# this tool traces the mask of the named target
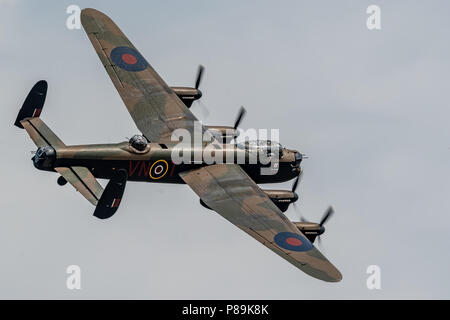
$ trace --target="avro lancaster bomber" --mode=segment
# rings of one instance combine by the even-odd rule
[[[186,184],[199,196],[201,205],[216,212],[283,258],[312,277],[331,282],[342,280],[341,274],[312,244],[325,230],[323,225],[333,212],[330,206],[320,223],[305,222],[292,222],[283,214],[291,204],[298,200],[296,190],[302,171],[300,166],[303,157],[300,152],[283,147],[279,143],[268,140],[249,141],[241,144],[233,142],[238,134],[238,127],[245,112],[241,110],[234,126],[200,126],[201,132],[210,134],[215,142],[220,141],[221,148],[232,151],[237,158],[247,159],[255,152],[265,154],[269,157],[276,157],[277,168],[274,174],[262,174],[262,169],[268,166],[259,161],[239,163],[235,162],[209,163],[202,161],[175,163],[171,154],[179,141],[173,141],[174,130],[183,129],[194,136],[197,119],[189,109],[193,102],[203,96],[199,89],[204,68],[199,69],[195,87],[169,87],[110,18],[95,9],[84,9],[81,14],[81,22],[94,48],[141,134],[135,135],[128,141],[113,144],[65,145],[40,118],[47,91],[47,82],[42,80],[35,84],[28,95],[15,121],[17,127],[25,129],[38,148],[32,160],[37,169],[58,173],[58,185],[64,185],[68,182],[95,206],[94,216],[101,219],[111,218],[119,207],[127,181]],[[263,190],[257,184],[291,181],[295,179],[291,190]],[[110,180],[104,189],[96,179]],[[201,143],[199,148],[206,148],[210,143]]]

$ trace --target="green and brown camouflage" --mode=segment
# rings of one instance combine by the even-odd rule
[[[72,166],[70,167],[56,167],[53,169],[57,172],[79,192],[90,202],[95,206],[97,205],[101,197],[103,192],[103,188],[88,169],[86,167]]]
[[[301,231],[284,215],[280,211],[261,189],[246,174],[238,164],[219,164],[185,172],[180,174],[184,181],[193,189],[206,205],[221,215],[226,219],[256,239],[276,253],[306,273],[316,278],[330,282],[340,281],[342,277],[339,271],[310,243],[307,250],[303,251],[288,250],[277,244],[274,239],[278,234],[289,233],[298,235],[302,238],[303,246],[309,242],[305,237],[301,237]]]
[[[170,143],[172,132],[178,128],[182,128],[187,130],[194,136],[194,122],[198,121],[191,111],[187,108],[170,87],[162,79],[111,19],[102,13],[94,9],[84,9],[81,13],[81,22],[94,48],[138,128],[150,142]],[[123,50],[123,56],[138,60],[140,67],[136,69],[127,70],[118,66],[111,56],[112,51],[118,48],[130,48]],[[128,54],[135,57],[126,56]]]
[[[63,146],[55,146],[54,158],[48,164],[38,167],[38,169],[52,171],[54,167],[65,167],[80,166],[88,168],[97,178],[110,179],[114,171],[118,169],[126,169],[128,173],[128,180],[165,183],[185,183],[177,176],[180,172],[208,165],[205,161],[196,162],[194,151],[184,150],[183,153],[190,153],[187,158],[192,160],[183,163],[177,164],[172,161],[174,145],[163,145],[156,143],[149,143],[144,151],[136,150],[128,140],[117,144],[102,144]],[[230,159],[235,163],[242,159],[239,163],[251,178],[259,183],[285,182],[298,176],[300,169],[300,163],[295,158],[295,151],[282,148],[282,155],[277,161],[278,167],[275,173],[271,175],[263,174],[261,168],[270,166],[259,163],[250,163],[249,152],[233,144],[223,145],[223,155],[215,162],[210,164],[225,163]],[[167,165],[167,173],[157,179],[153,179],[150,170],[151,166],[158,161],[164,161]],[[231,159],[227,154],[232,154]],[[40,136],[37,140],[43,140]],[[203,147],[202,151],[207,150]]]
[[[216,126],[200,126],[201,134],[212,132],[212,136],[226,138],[224,143],[213,140],[190,144],[182,150],[184,162],[174,161],[174,154],[179,153],[178,144],[171,135],[178,129],[183,129],[193,137],[198,129],[197,119],[187,107],[189,98],[194,100],[202,94],[183,87],[170,88],[136,49],[110,18],[95,9],[84,9],[81,14],[81,21],[98,55],[138,128],[146,139],[138,134],[128,141],[113,144],[65,145],[39,117],[45,100],[47,85],[45,81],[38,82],[28,94],[14,125],[25,129],[38,148],[32,160],[37,169],[60,173],[58,183],[62,185],[68,182],[96,207],[94,215],[101,219],[109,218],[116,212],[123,194],[127,180],[158,183],[187,183],[200,198],[202,205],[213,210],[304,272],[316,278],[331,282],[341,281],[342,275],[312,244],[317,234],[323,233],[323,225],[301,222],[293,223],[282,213],[299,198],[295,191],[301,172],[302,153],[278,146],[279,150],[271,163],[263,162],[259,153],[256,157],[249,144],[227,143],[237,137],[236,127]],[[292,190],[263,190],[256,184],[282,182],[297,178]],[[96,179],[109,179],[108,185],[103,189]],[[276,148],[272,141],[270,148]],[[267,168],[272,174],[263,171]],[[275,156],[270,152],[269,158]]]

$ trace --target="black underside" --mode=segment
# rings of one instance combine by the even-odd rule
[[[170,163],[165,174],[160,177],[153,177],[149,174],[152,167],[153,161],[119,160],[90,160],[68,159],[65,160],[57,159],[53,167],[63,167],[80,166],[88,168],[96,178],[105,179],[111,179],[117,170],[122,169],[126,171],[128,181],[154,182],[167,183],[177,183],[184,184],[184,181],[179,177],[179,173],[203,167],[206,164],[181,164],[177,165]],[[284,182],[295,178],[298,174],[297,170],[292,168],[291,164],[281,162],[277,173],[273,175],[265,175],[261,174],[262,165],[248,164],[240,165],[255,183],[273,183]]]
[[[111,179],[104,190],[94,212],[94,216],[100,219],[105,219],[109,218],[114,215],[117,210],[119,206],[125,189],[127,178],[127,173],[125,169],[121,169],[115,171]]]
[[[14,124],[16,126],[23,129],[23,127],[20,121],[26,118],[35,116],[39,116],[45,102],[46,95],[48,86],[46,80],[42,80],[37,82],[30,91],[25,100],[21,108]]]

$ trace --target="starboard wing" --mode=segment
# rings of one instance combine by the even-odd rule
[[[189,171],[180,173],[181,178],[186,182],[209,207],[217,212],[229,221],[247,233],[301,270],[313,277],[330,282],[336,282],[342,280],[342,275],[313,245],[276,206],[270,199],[251,179],[239,165],[233,164],[216,164],[218,165],[207,166]]]

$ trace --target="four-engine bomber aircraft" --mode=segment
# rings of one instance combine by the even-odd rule
[[[25,129],[38,148],[32,160],[37,169],[59,173],[58,184],[63,185],[68,182],[96,207],[94,215],[101,219],[110,218],[118,209],[127,181],[137,181],[167,183],[187,183],[200,198],[200,203],[207,208],[215,211],[286,260],[309,275],[328,282],[336,282],[342,279],[341,274],[312,244],[317,237],[325,231],[323,225],[332,213],[331,206],[320,223],[302,222],[292,222],[282,213],[299,198],[295,191],[302,171],[300,165],[303,156],[297,151],[284,148],[277,143],[269,141],[248,142],[242,145],[229,143],[237,136],[237,128],[243,116],[242,109],[234,127],[214,126],[202,126],[200,130],[224,139],[223,148],[232,148],[233,152],[247,158],[252,152],[261,151],[278,155],[278,171],[272,175],[261,174],[262,163],[216,163],[196,162],[176,164],[172,161],[171,154],[176,143],[170,139],[175,129],[184,129],[193,134],[196,118],[189,108],[193,102],[202,96],[198,89],[203,69],[199,70],[195,88],[181,87],[169,87],[109,17],[95,9],[84,9],[81,14],[82,24],[100,59],[142,135],[137,135],[122,143],[66,146],[39,117],[46,98],[47,84],[44,80],[37,82],[28,95],[17,117],[15,125]],[[296,178],[292,190],[262,190],[256,183],[284,182]],[[96,179],[110,179],[104,190]]]

